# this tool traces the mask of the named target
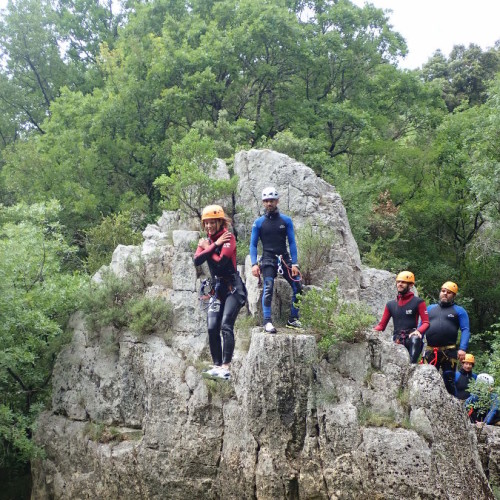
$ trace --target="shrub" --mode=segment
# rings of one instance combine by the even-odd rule
[[[103,218],[100,225],[94,227],[87,231],[86,236],[86,248],[88,253],[87,262],[87,267],[90,274],[95,273],[100,267],[109,263],[113,252],[119,244],[128,245],[138,245],[142,240],[142,234],[133,228],[132,217],[129,211],[117,214],[113,214]]]
[[[319,337],[318,345],[322,351],[327,351],[338,341],[356,342],[362,340],[362,334],[365,329],[374,323],[375,319],[368,311],[368,307],[361,304],[345,302],[338,296],[338,281],[331,283],[324,289],[314,288],[299,296],[299,305],[301,316],[301,320],[306,327]]]
[[[101,283],[91,283],[84,294],[82,308],[85,314],[88,328],[94,332],[98,332],[101,328],[112,326],[116,329],[129,328],[140,336],[169,330],[172,321],[173,311],[171,304],[160,297],[147,297],[143,295],[151,283],[147,276],[146,265],[142,260],[133,264],[129,262],[127,266],[128,274],[122,278],[108,270],[103,273]]]
[[[143,297],[131,301],[128,310],[131,320],[129,325],[130,329],[140,335],[152,334],[156,331],[162,332],[167,331],[171,327],[172,321],[173,309],[171,304],[158,298],[147,297]]]
[[[297,230],[297,241],[300,267],[303,281],[305,285],[311,284],[312,276],[312,272],[328,264],[331,245],[335,238],[335,232],[324,224],[314,225],[308,222],[302,227]]]
[[[477,411],[478,415],[484,417],[489,412],[492,405],[492,387],[488,384],[482,381],[471,380],[468,385],[468,391],[477,398],[475,401],[471,402],[467,405],[467,410],[473,409]]]

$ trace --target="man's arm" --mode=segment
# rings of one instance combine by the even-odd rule
[[[292,219],[286,216],[285,220],[287,224],[287,235],[290,253],[290,256],[292,261],[292,265],[297,265],[298,261],[297,247],[296,244],[294,229]]]
[[[459,350],[466,352],[468,347],[470,336],[469,318],[465,309],[460,306],[454,305],[455,309],[458,315],[459,322],[459,326],[461,331],[461,336]]]
[[[491,424],[498,410],[499,405],[498,402],[498,397],[496,394],[492,394],[491,399],[491,404],[490,409],[484,420],[484,421],[487,425]]]
[[[420,324],[418,327],[417,331],[423,336],[430,325],[429,321],[427,308],[425,303],[423,300],[418,306],[418,314],[420,318]]]
[[[252,227],[249,250],[250,252],[251,264],[252,266],[257,265],[257,248],[260,232],[260,225],[258,224],[258,220],[256,220]]]
[[[382,318],[378,324],[374,327],[374,330],[380,331],[384,331],[391,317],[391,313],[386,305],[384,311]]]

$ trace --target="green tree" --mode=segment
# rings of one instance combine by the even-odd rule
[[[2,100],[3,106],[12,114],[18,114],[19,128],[34,129],[43,134],[43,121],[50,112],[50,105],[59,94],[60,89],[66,81],[67,74],[65,65],[59,50],[57,34],[54,25],[54,14],[50,2],[37,0],[19,0],[15,2],[9,2],[6,17],[0,20],[0,49],[6,56],[5,70],[16,91]]]
[[[28,460],[37,451],[29,439],[35,418],[50,394],[50,379],[55,359],[62,342],[66,341],[65,328],[70,315],[77,307],[82,278],[65,270],[65,263],[71,259],[74,250],[65,244],[57,221],[61,207],[56,202],[29,206],[21,205],[0,209],[0,336],[2,347],[0,354],[0,440],[2,447],[0,463],[3,467]]]
[[[234,177],[230,180],[219,178],[215,175],[217,163],[213,141],[207,138],[201,138],[196,131],[192,130],[183,139],[180,143],[173,148],[173,161],[170,169],[172,174],[160,176],[155,183],[164,198],[165,205],[169,209],[181,209],[190,216],[194,216],[200,218],[203,207],[218,201],[227,207],[232,205],[231,196],[235,191],[238,179]]]

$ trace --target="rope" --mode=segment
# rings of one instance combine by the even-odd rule
[[[291,266],[288,266],[287,263],[283,260],[281,255],[279,255],[278,258],[278,265],[277,272],[282,275],[284,274],[283,267],[283,265],[286,269],[289,277],[292,281],[296,282],[300,282],[302,279],[301,275],[300,270],[298,275],[294,277],[292,274],[292,271]]]
[[[436,347],[434,347],[433,350],[434,354],[434,358],[428,364],[435,366],[437,365],[438,357],[438,353],[439,349]]]

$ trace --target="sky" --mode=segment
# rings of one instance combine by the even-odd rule
[[[414,69],[419,67],[428,60],[436,50],[440,49],[443,54],[448,57],[454,45],[462,44],[468,47],[471,42],[485,49],[494,46],[496,40],[500,39],[500,0],[369,0],[371,4],[383,9],[389,9],[393,11],[389,16],[393,30],[398,32],[405,38],[408,48],[408,56],[398,64],[401,68]],[[365,5],[365,0],[351,0],[354,4],[361,6]]]

